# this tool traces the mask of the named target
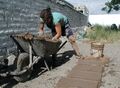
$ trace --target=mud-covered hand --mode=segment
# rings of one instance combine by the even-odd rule
[[[45,32],[42,31],[38,32],[39,37],[40,36],[43,36],[45,34],[43,33]]]
[[[55,37],[52,38],[53,41],[58,39]]]

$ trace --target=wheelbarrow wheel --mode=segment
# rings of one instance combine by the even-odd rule
[[[19,73],[27,68],[25,67],[28,67],[29,63],[29,54],[27,53],[22,53],[18,56],[17,67],[17,68],[15,72],[18,73]],[[14,79],[19,82],[23,82],[29,79],[31,75],[32,69],[30,69],[25,72],[19,75],[14,76]]]

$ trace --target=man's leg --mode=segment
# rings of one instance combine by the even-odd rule
[[[66,24],[66,30],[65,28],[66,35],[73,48],[75,50],[76,56],[79,58],[83,58],[81,59],[85,58],[80,54],[80,52],[77,42],[76,44],[76,39],[71,28],[69,24]]]
[[[74,36],[75,35],[72,35],[68,37],[68,39],[72,46],[75,51],[76,55],[76,58],[80,59],[84,59],[84,57],[81,53],[80,55],[80,50],[77,43],[76,44],[76,40]]]
[[[76,55],[79,56],[80,55],[80,51],[77,43],[76,44],[76,40],[74,36],[75,35],[72,35],[68,37],[68,39],[72,46],[75,51]]]

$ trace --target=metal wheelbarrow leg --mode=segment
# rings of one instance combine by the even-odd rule
[[[55,67],[57,65],[55,64],[56,60],[57,52],[67,43],[67,39],[58,49],[56,53],[54,54],[52,54],[52,67]]]

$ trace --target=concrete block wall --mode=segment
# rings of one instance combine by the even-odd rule
[[[84,26],[87,22],[87,16],[84,15],[67,6],[64,6],[59,4],[52,0],[0,0],[0,49],[6,48],[10,51],[14,50],[16,46],[15,45],[12,40],[11,40],[9,36],[12,34],[16,33],[33,32],[37,32],[39,27],[39,15],[40,11],[48,6],[50,6],[52,10],[52,11],[56,11],[61,12],[67,16],[68,16],[69,19],[72,27],[77,27]]]

